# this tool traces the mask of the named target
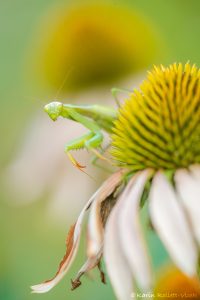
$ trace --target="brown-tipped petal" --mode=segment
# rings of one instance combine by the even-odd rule
[[[101,197],[99,198],[105,199],[109,191],[110,185],[105,183],[112,181],[110,182],[112,182],[122,177],[122,171],[120,171],[116,173],[118,175],[112,175],[95,193],[88,201],[83,209],[80,214],[76,223],[72,229],[70,231],[68,235],[67,242],[67,250],[65,255],[62,261],[59,266],[59,268],[56,274],[53,278],[42,283],[31,287],[33,293],[44,293],[49,291],[50,290],[64,277],[72,263],[74,259],[77,252],[79,243],[82,226],[83,218],[84,220],[85,213],[95,199]],[[112,186],[111,184],[111,188],[112,190]]]
[[[100,213],[101,209],[101,203],[114,192],[121,182],[122,178],[122,171],[119,171],[111,176],[105,181],[96,197],[91,206],[88,224],[88,231],[87,252],[87,256],[90,257],[97,256],[99,250],[102,246],[103,240],[103,227],[101,215]]]
[[[133,285],[132,274],[128,263],[124,255],[119,238],[118,224],[119,220],[119,213],[121,209],[123,209],[122,203],[120,198],[117,203],[111,212],[106,224],[105,232],[104,237],[104,257],[107,270],[113,288],[116,295],[119,300],[127,300],[131,299],[131,295],[133,291]]]
[[[186,170],[179,170],[178,172],[177,170],[175,177],[176,187],[181,200],[183,201],[183,204],[189,216],[190,221],[196,238],[199,244],[200,244],[200,176],[199,179],[191,173],[190,173]]]
[[[91,270],[97,266],[99,262],[102,255],[102,249],[103,251],[102,247],[99,252],[95,257],[90,258],[89,257],[79,271],[78,274],[79,275],[81,273],[85,273]]]
[[[84,264],[78,272],[78,273],[75,279],[73,280],[72,281],[72,290],[73,290],[81,284],[80,278],[86,273],[90,271],[92,269],[96,267],[100,262],[100,261],[102,254],[102,247],[99,251],[99,253],[95,256],[88,258]]]
[[[144,291],[150,291],[152,284],[151,279],[152,277],[150,265],[145,243],[143,238],[141,225],[139,217],[140,201],[144,188],[144,187],[149,175],[149,170],[146,170],[137,175],[136,177],[131,179],[128,185],[122,195],[123,207],[120,212],[119,217],[119,230],[122,247],[133,274],[140,288]]]
[[[92,204],[90,210],[88,225],[87,253],[88,259],[79,271],[75,280],[72,281],[72,289],[76,288],[81,284],[80,279],[81,276],[89,271],[98,265],[100,261],[102,255],[103,237],[103,226],[100,212],[101,208],[101,204],[105,199],[111,195],[122,181],[122,177],[123,171],[120,170],[111,176],[106,180],[98,191]],[[104,281],[104,275],[102,271],[101,272],[102,281]]]
[[[65,255],[62,261],[59,266],[59,268],[56,274],[53,278],[42,283],[31,287],[33,293],[44,293],[49,291],[50,290],[64,277],[72,263],[74,259],[77,252],[79,243],[82,226],[82,224],[84,217],[85,213],[98,194],[99,190],[88,200],[88,201],[83,209],[80,214],[76,223],[73,228],[73,230],[71,229],[68,235],[67,242],[67,250]]]
[[[175,264],[185,273],[191,276],[196,274],[197,254],[197,250],[190,229],[187,219],[181,206],[178,202],[178,198],[173,188],[168,181],[164,175],[159,171],[154,177],[152,186],[150,192],[150,203],[149,207],[152,221],[154,227],[158,233],[162,241],[173,259]]]

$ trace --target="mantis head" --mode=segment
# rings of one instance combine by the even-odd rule
[[[52,102],[46,105],[45,105],[44,109],[46,113],[47,112],[50,118],[54,121],[58,120],[57,119],[60,115],[62,111],[63,105],[62,103],[55,101],[56,102]]]

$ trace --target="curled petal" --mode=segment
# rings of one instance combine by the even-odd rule
[[[175,263],[182,271],[191,276],[196,274],[197,256],[197,249],[191,234],[190,228],[183,210],[181,206],[178,202],[178,198],[173,188],[162,173],[158,172],[154,177],[152,186],[150,192],[150,203],[149,207],[151,216],[152,223],[154,227],[158,233],[161,239],[165,246],[168,250]]]
[[[102,246],[103,240],[103,227],[101,213],[101,203],[108,197],[112,194],[121,182],[122,178],[122,171],[119,171],[111,176],[102,186],[101,191],[96,197],[91,206],[89,218],[88,223],[88,235],[87,252],[87,256],[90,257],[97,256],[99,252],[99,250]]]
[[[175,177],[176,187],[181,200],[183,201],[183,204],[189,216],[190,221],[196,238],[199,244],[200,244],[200,176],[199,179],[194,175],[190,173],[186,170],[179,170],[178,172],[177,170]],[[199,175],[200,173],[200,167],[199,169]]]
[[[119,215],[119,229],[120,237],[124,253],[130,266],[133,275],[137,281],[141,289],[145,291],[150,291],[152,284],[151,279],[152,277],[150,265],[145,243],[143,238],[141,225],[139,218],[140,201],[144,188],[144,187],[149,175],[149,170],[147,170],[142,172],[130,181],[128,185],[122,195],[123,207]]]
[[[76,223],[71,229],[69,232],[67,239],[67,248],[66,253],[64,257],[59,266],[58,270],[56,274],[53,278],[42,283],[31,287],[33,293],[44,293],[49,291],[50,290],[64,277],[72,263],[75,257],[77,252],[80,239],[81,229],[81,227],[86,209],[87,209],[88,205],[86,205],[84,209],[81,213]]]
[[[78,249],[80,238],[81,231],[82,227],[82,223],[86,212],[91,205],[94,200],[99,198],[102,199],[106,197],[109,191],[109,188],[112,187],[113,182],[115,182],[115,178],[122,178],[122,171],[119,171],[111,176],[108,180],[104,182],[104,183],[95,193],[88,201],[83,209],[80,214],[76,223],[71,229],[68,235],[67,242],[67,250],[65,255],[62,261],[59,266],[58,270],[56,274],[53,278],[42,283],[31,287],[33,293],[44,293],[49,291],[50,290],[64,277],[72,263],[74,259]]]
[[[133,291],[133,287],[132,274],[128,263],[124,255],[122,247],[120,242],[119,235],[118,227],[119,223],[119,214],[121,209],[123,209],[123,199],[119,199],[111,212],[107,221],[105,230],[104,239],[104,257],[107,270],[110,280],[116,295],[119,300],[127,300],[131,298],[131,294]]]
[[[103,227],[101,215],[101,203],[114,192],[117,187],[121,182],[122,178],[122,171],[119,171],[111,176],[102,186],[91,205],[90,210],[88,225],[87,253],[88,258],[84,264],[79,271],[76,277],[72,282],[72,289],[77,288],[81,283],[80,278],[86,273],[97,266],[98,266],[100,271],[102,282],[106,281],[105,280],[104,275],[100,268],[100,260],[102,255],[103,237]]]
[[[91,257],[89,257],[79,271],[75,279],[73,280],[71,280],[72,286],[72,290],[76,289],[81,283],[80,279],[85,273],[89,272],[89,271],[97,266],[99,267],[102,282],[105,283],[105,277],[103,272],[100,268],[100,262],[102,254],[102,249],[103,248],[99,249],[99,253],[95,256]]]

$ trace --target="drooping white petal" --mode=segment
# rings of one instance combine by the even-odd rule
[[[95,256],[88,258],[84,264],[81,268],[78,273],[78,277],[81,273],[85,273],[96,267],[102,255],[102,252],[103,248],[101,248],[100,250],[99,248],[99,253]]]
[[[175,177],[176,187],[181,200],[183,201],[183,204],[189,216],[190,221],[196,238],[199,244],[200,244],[200,178],[199,176],[199,180],[194,174],[190,173],[186,170],[179,170],[178,172],[177,170]]]
[[[66,253],[64,257],[59,266],[58,270],[56,274],[53,278],[42,283],[37,285],[31,286],[32,292],[35,293],[45,293],[51,290],[54,286],[58,284],[60,280],[64,277],[71,265],[76,255],[78,249],[80,238],[80,237],[82,226],[83,219],[86,211],[88,207],[94,199],[94,195],[88,202],[82,211],[76,223],[70,232],[69,231],[67,242],[67,248]]]
[[[149,207],[151,216],[152,223],[155,229],[158,233],[162,241],[173,259],[175,264],[184,272],[190,276],[195,275],[196,271],[197,257],[197,250],[191,233],[190,228],[183,210],[181,206],[178,201],[178,198],[173,188],[162,173],[158,172],[154,177],[152,186],[150,192],[150,203]]]
[[[130,266],[132,273],[136,280],[140,288],[144,291],[149,291],[152,285],[151,278],[152,278],[150,265],[144,241],[142,233],[142,230],[139,218],[140,201],[144,188],[144,187],[149,175],[149,170],[146,170],[131,180],[122,195],[123,206],[119,214],[119,229],[120,237],[124,253]]]
[[[67,242],[67,250],[65,255],[59,266],[58,270],[56,274],[53,278],[42,283],[31,287],[33,293],[44,293],[49,291],[50,290],[64,277],[72,263],[76,255],[78,249],[80,238],[81,231],[82,227],[82,223],[86,212],[91,205],[94,200],[99,198],[104,199],[109,195],[109,191],[113,189],[115,184],[121,179],[122,175],[122,171],[119,171],[106,180],[103,184],[88,201],[83,209],[80,214],[75,224],[71,229],[68,235]]]
[[[119,213],[122,208],[122,202],[120,198],[111,212],[106,224],[105,232],[104,237],[104,257],[107,270],[109,277],[115,293],[117,297],[117,299],[122,300],[130,300],[133,289],[132,273],[131,272],[130,267],[125,257],[120,243],[118,226],[119,222]]]
[[[89,271],[97,266],[98,266],[100,273],[102,282],[105,283],[105,276],[103,272],[100,268],[100,262],[102,254],[103,248],[101,248],[100,250],[99,248],[99,253],[95,256],[87,258],[86,262],[83,265],[80,270],[79,270],[75,279],[71,281],[72,283],[72,290],[78,287],[81,283],[80,279],[85,273],[89,272]]]
[[[88,231],[87,252],[87,256],[90,257],[95,257],[99,253],[99,249],[102,247],[103,241],[103,227],[101,215],[101,204],[107,197],[111,195],[120,183],[122,178],[122,171],[119,171],[111,176],[102,186],[101,191],[97,196],[93,202],[91,206],[90,211],[88,223]]]

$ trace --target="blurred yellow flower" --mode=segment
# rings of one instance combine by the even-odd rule
[[[179,270],[173,266],[167,266],[169,267],[165,267],[162,271],[162,275],[158,278],[154,291],[155,299],[160,299],[162,298],[163,300],[168,299],[168,300],[173,299],[182,299],[184,298],[188,300],[195,299],[200,299],[200,285],[199,281],[195,278],[196,279],[190,278],[188,277]]]
[[[78,1],[74,1],[67,5],[61,6],[57,3],[54,4],[52,10],[48,12],[46,18],[43,17],[34,39],[30,37],[32,42],[27,52],[25,68],[26,83],[31,96],[49,99],[58,97],[63,98],[67,96],[75,102],[91,104],[98,96],[100,103],[114,103],[109,89],[115,85],[129,87],[136,86],[141,79],[141,74],[137,71],[141,71],[151,63],[155,63],[154,59],[161,47],[160,42],[158,47],[158,39],[151,24],[138,15],[133,8],[98,0],[92,1]],[[82,133],[81,128],[78,124],[69,124],[65,121],[59,120],[52,129],[48,119],[41,115],[37,115],[30,126],[20,149],[8,168],[7,177],[8,190],[13,192],[16,203],[25,203],[33,201],[41,197],[51,187],[50,211],[54,216],[57,211],[60,219],[66,220],[63,207],[67,205],[66,200],[69,195],[69,188],[66,188],[65,182],[73,179],[68,174],[68,167],[65,162],[65,158],[58,154],[65,140]],[[73,184],[71,184],[71,194],[74,195]],[[88,184],[88,189],[84,190],[90,190],[92,184]],[[117,79],[125,81],[118,84]],[[55,143],[52,147],[52,137]],[[81,178],[81,184],[86,184]],[[27,168],[29,172],[27,177]]]
[[[120,5],[116,5],[96,1],[96,3],[87,3],[70,5],[55,9],[47,17],[46,22],[41,26],[39,37],[37,35],[36,44],[33,48],[33,58],[34,72],[40,83],[48,85],[57,90],[65,77],[66,81],[63,87],[63,91],[75,91],[78,89],[85,88],[107,83],[119,79],[143,69],[153,62],[158,48],[156,44],[157,39],[154,31],[150,23],[146,21],[131,8]]]

